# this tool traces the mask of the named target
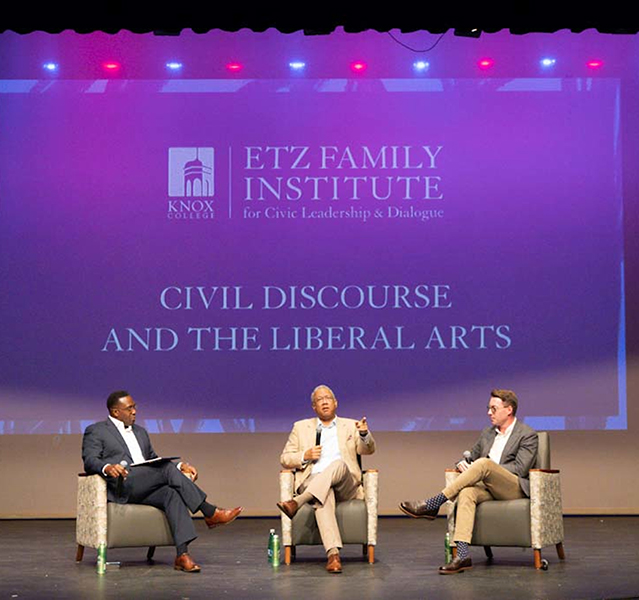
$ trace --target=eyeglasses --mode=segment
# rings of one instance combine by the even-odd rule
[[[320,397],[316,397],[313,401],[314,404],[325,400],[333,400],[334,402],[335,398],[332,396],[322,396]]]
[[[500,409],[505,408],[505,406],[489,406],[491,405],[487,406],[487,410],[491,413],[495,413]]]

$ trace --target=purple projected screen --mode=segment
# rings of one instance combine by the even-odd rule
[[[71,433],[104,416],[107,393],[124,387],[139,404],[138,421],[154,432],[288,431],[293,420],[311,415],[309,394],[323,382],[335,389],[342,416],[367,417],[373,430],[474,430],[487,424],[485,409],[491,387],[513,388],[520,397],[520,417],[534,427],[548,429],[626,429],[622,215],[618,79],[365,80],[0,81],[2,175],[0,181],[1,433]]]

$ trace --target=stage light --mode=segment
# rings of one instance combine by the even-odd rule
[[[290,61],[289,64],[290,69],[297,72],[302,71],[305,69],[306,65],[307,64],[302,61]]]
[[[416,72],[424,72],[428,70],[430,65],[427,61],[420,60],[413,63],[413,67]]]
[[[226,67],[228,71],[234,72],[238,72],[242,70],[243,69],[243,65],[237,62],[229,62],[231,63],[227,63]]]
[[[494,65],[494,60],[490,58],[482,58],[478,63],[478,67],[483,70],[487,70],[493,67]]]
[[[546,57],[548,58],[544,58],[540,61],[540,65],[544,68],[549,68],[554,66],[556,62],[556,59]]]
[[[56,63],[52,62],[47,62],[43,64],[43,68],[47,71],[52,72],[56,72],[60,66]]]
[[[121,67],[120,63],[113,61],[107,61],[102,64],[103,68],[104,69],[109,72],[113,73],[119,71]]]
[[[591,60],[586,63],[588,68],[593,69],[598,69],[602,67],[603,65],[603,61],[598,59],[594,59],[596,60]]]
[[[183,66],[182,63],[175,61],[171,61],[166,63],[166,68],[171,71],[175,72],[181,70]]]
[[[352,63],[351,63],[350,67],[352,71],[358,73],[362,73],[367,69],[367,65],[365,62],[361,61],[356,61]]]

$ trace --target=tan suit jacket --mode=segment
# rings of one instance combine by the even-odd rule
[[[303,465],[304,452],[315,445],[318,418],[314,417],[295,422],[280,458],[282,467],[295,470],[295,491],[310,476],[314,462],[309,462]],[[375,442],[370,431],[366,437],[362,438],[355,426],[356,421],[348,418],[337,417],[337,432],[339,448],[342,458],[357,480],[361,481],[362,474],[357,459],[357,455],[371,455],[375,450]],[[361,484],[356,495],[359,500],[365,498]]]

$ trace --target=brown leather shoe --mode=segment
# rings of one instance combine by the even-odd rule
[[[433,521],[437,516],[439,509],[426,509],[426,503],[417,501],[404,501],[399,504],[399,508],[406,514],[414,518],[425,518]]]
[[[458,558],[453,559],[452,561],[443,566],[439,568],[439,574],[454,574],[462,572],[466,570],[472,569],[472,562],[470,556],[462,560]]]
[[[200,566],[195,563],[188,553],[184,553],[175,558],[174,569],[179,570],[190,573],[200,572],[201,569]]]
[[[213,528],[227,524],[235,520],[242,511],[244,507],[238,507],[231,509],[225,509],[217,508],[211,517],[205,517],[205,522],[209,528]]]
[[[278,508],[288,517],[292,520],[299,508],[298,503],[294,500],[290,500],[286,501],[277,503]]]
[[[342,567],[339,553],[335,553],[328,556],[328,559],[326,567],[327,572],[333,574],[337,574],[342,573]]]

